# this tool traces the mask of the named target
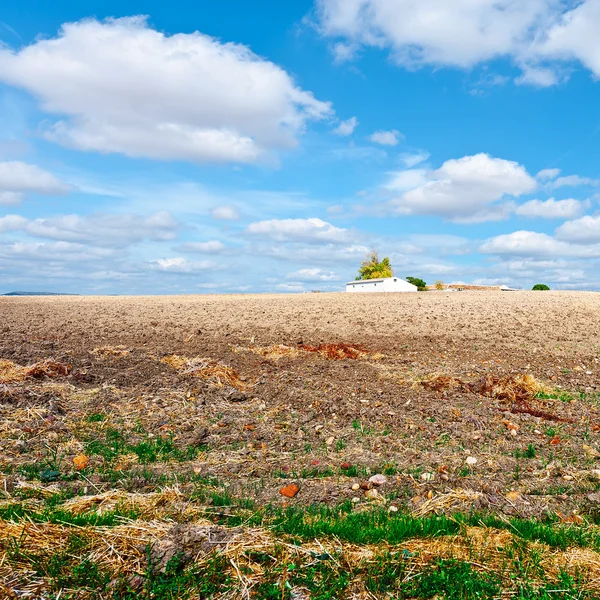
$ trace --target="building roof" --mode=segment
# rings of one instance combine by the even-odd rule
[[[381,278],[379,279],[373,279],[357,280],[349,282],[345,285],[351,285],[367,283],[371,283],[382,282],[386,280],[387,279],[399,279],[397,278]]]

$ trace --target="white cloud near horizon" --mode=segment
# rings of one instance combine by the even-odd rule
[[[339,281],[340,279],[339,275],[332,271],[328,271],[318,268],[305,268],[288,274],[286,278],[298,282],[311,282],[334,281]]]
[[[18,215],[7,215],[0,218],[0,232],[23,232],[33,237],[57,240],[67,242],[87,244],[100,247],[121,248],[146,240],[167,241],[175,239],[180,225],[168,211],[161,211],[148,216],[143,216],[132,214],[105,214],[101,213],[84,216],[75,214],[29,220]]]
[[[182,257],[169,258],[157,259],[150,262],[150,268],[154,270],[170,273],[182,274],[187,273],[193,273],[197,271],[202,271],[212,269],[216,267],[216,263],[209,261],[189,261]]]
[[[562,257],[581,258],[595,258],[600,257],[600,242],[587,245],[566,241],[543,233],[522,230],[507,234],[499,235],[484,242],[479,248],[479,253],[500,256],[507,256],[541,258],[549,258],[553,259]]]
[[[268,151],[295,147],[309,120],[321,120],[333,114],[331,106],[298,87],[290,75],[277,65],[258,56],[241,44],[225,43],[201,33],[166,35],[150,27],[144,16],[102,20],[88,19],[63,25],[57,37],[38,40],[16,51],[0,45],[0,82],[27,90],[39,101],[42,111],[60,117],[43,130],[47,139],[75,149],[167,160],[252,163],[262,159]]]
[[[249,224],[245,232],[253,236],[280,242],[334,243],[342,244],[350,240],[349,230],[335,226],[318,218],[300,219],[275,219],[256,222]]]

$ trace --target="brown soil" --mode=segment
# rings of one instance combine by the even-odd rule
[[[338,502],[365,495],[351,487],[382,471],[389,476],[376,501],[403,503],[412,510],[455,490],[468,490],[451,509],[486,508],[508,514],[537,515],[551,510],[565,515],[596,510],[587,497],[599,489],[600,423],[600,294],[547,292],[477,292],[429,293],[360,295],[330,294],[234,296],[0,298],[0,469],[5,471],[5,490],[19,483],[19,466],[46,458],[49,446],[60,449],[64,465],[85,451],[87,440],[109,427],[121,428],[132,444],[145,433],[171,437],[178,446],[200,445],[203,450],[194,461],[167,464],[159,461],[143,468],[168,473],[186,469],[217,478],[233,493],[262,502],[287,503]],[[142,477],[106,481],[101,477],[102,458],[90,456],[89,476],[95,495],[114,489],[151,492],[156,489]],[[297,484],[300,490],[291,500],[278,492],[285,484]],[[108,415],[101,424],[85,421],[94,412]],[[127,455],[119,466],[136,471]],[[72,479],[55,485],[76,485]]]

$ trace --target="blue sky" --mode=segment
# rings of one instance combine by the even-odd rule
[[[288,3],[225,1],[220,3],[58,2],[51,4],[26,0],[0,9],[0,292],[18,289],[84,293],[152,293],[281,292],[343,289],[370,248],[390,257],[397,275],[452,282],[500,283],[527,288],[540,281],[559,289],[597,289],[600,269],[600,168],[598,164],[600,75],[600,1],[510,0],[319,0]]]

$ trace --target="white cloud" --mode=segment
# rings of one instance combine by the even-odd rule
[[[210,261],[191,262],[182,257],[170,258],[158,259],[150,262],[150,268],[159,271],[173,273],[191,273],[215,268],[217,265]]]
[[[359,265],[370,250],[369,246],[357,244],[353,245],[326,244],[322,245],[314,244],[290,243],[292,244],[258,244],[253,247],[254,254],[291,262],[330,265],[340,264]]]
[[[341,122],[333,131],[334,134],[345,137],[351,135],[354,131],[358,125],[358,120],[356,117],[352,117],[349,119]]]
[[[517,215],[534,218],[563,219],[569,219],[579,216],[585,209],[589,207],[589,201],[580,201],[573,199],[555,200],[553,197],[545,201],[537,200],[531,200],[517,207],[515,211]]]
[[[210,213],[213,218],[219,220],[236,220],[240,219],[240,214],[237,208],[233,206],[228,206],[224,205],[213,208]]]
[[[319,268],[305,268],[288,274],[286,279],[291,279],[297,282],[303,281],[306,282],[332,281],[336,281],[340,279],[339,275],[332,271],[326,271]]]
[[[188,160],[195,162],[212,161],[255,162],[268,150],[294,147],[308,120],[324,118],[332,113],[330,105],[315,99],[312,94],[299,88],[288,73],[276,65],[252,53],[246,46],[222,42],[201,33],[166,35],[149,27],[143,16],[100,21],[93,19],[64,24],[58,36],[52,39],[39,39],[16,52],[0,47],[0,81],[29,91],[38,99],[45,113],[60,115],[60,119],[45,129],[45,136],[51,140],[76,149],[121,153],[135,157]]]
[[[517,82],[543,86],[553,85],[565,79],[562,70],[572,61],[579,61],[596,76],[600,76],[600,43],[597,33],[600,23],[600,5],[597,0],[583,0],[564,2],[560,0],[530,0],[522,2],[511,0],[420,0],[316,0],[317,14],[321,34],[335,39],[336,58],[348,60],[355,57],[361,47],[389,48],[392,59],[398,64],[410,68],[428,65],[467,68],[507,56],[523,71]]]
[[[251,223],[246,230],[251,235],[269,239],[279,242],[298,242],[319,243],[324,242],[343,243],[350,238],[348,229],[339,228],[327,222],[317,218],[309,218],[307,219],[283,219],[279,220],[275,219]]]
[[[219,254],[223,253],[227,251],[227,247],[220,241],[216,240],[204,242],[192,242],[184,243],[181,247],[181,249],[189,252],[193,252],[207,254]]]
[[[515,162],[496,158],[482,153],[475,155],[446,161],[439,170],[428,172],[421,170],[406,171],[395,174],[386,187],[391,190],[406,188],[407,183],[414,181],[418,185],[407,190],[391,202],[393,209],[400,214],[430,214],[439,215],[451,220],[465,222],[478,222],[506,218],[513,208],[513,203],[493,204],[507,195],[515,197],[535,190],[537,183],[522,166]]]
[[[419,187],[426,184],[428,180],[428,171],[424,169],[410,169],[391,173],[390,174],[390,178],[384,186],[386,189],[395,192],[402,192]]]
[[[298,282],[292,282],[290,283],[283,283],[275,285],[275,289],[283,292],[294,293],[298,293],[305,292],[306,290],[303,284]]]
[[[487,240],[479,247],[479,251],[484,254],[502,255],[524,257],[544,257],[557,258],[568,257],[591,258],[600,256],[600,244],[586,246],[578,244],[573,244],[553,237],[546,234],[529,231],[519,231],[508,234],[500,235]]]
[[[82,216],[76,214],[29,220],[17,215],[9,215],[0,219],[0,231],[22,231],[31,236],[69,242],[84,243],[102,247],[125,247],[143,240],[166,241],[175,238],[179,226],[177,222],[169,212],[161,211],[147,217],[130,214],[98,214]]]
[[[0,162],[0,205],[18,204],[27,193],[35,193],[47,195],[55,195],[66,194],[69,190],[69,186],[50,173],[34,165],[18,161]]]
[[[549,184],[550,189],[555,189],[561,187],[595,186],[600,186],[600,180],[586,177],[583,177],[576,175],[567,176],[559,177]]]
[[[8,215],[0,218],[0,233],[16,231],[22,230],[26,228],[29,222],[27,219],[18,215]]]
[[[556,234],[559,239],[580,244],[595,244],[600,243],[600,215],[592,216],[588,215],[578,219],[566,222],[556,230]]]
[[[406,168],[411,169],[415,166],[427,160],[430,156],[429,152],[422,151],[414,153],[407,153],[400,156],[400,159]]]
[[[399,131],[395,130],[391,130],[387,131],[383,130],[380,130],[373,133],[369,138],[370,141],[381,145],[392,146],[396,146],[403,137],[403,136]]]
[[[535,52],[540,56],[555,60],[571,61],[575,60],[579,61],[593,73],[597,76],[600,75],[600,43],[598,37],[598,28],[600,24],[600,5],[597,0],[584,0],[575,4],[573,9],[563,14],[560,19],[556,19],[552,25],[546,32],[544,38],[535,45]]]
[[[560,169],[556,168],[547,168],[549,169],[544,169],[538,172],[536,176],[536,179],[543,181],[549,180],[557,178],[561,171]]]
[[[35,262],[38,268],[42,265],[46,266],[47,264],[65,262],[72,263],[77,266],[88,261],[96,261],[107,259],[114,261],[117,257],[116,251],[112,249],[90,247],[83,244],[62,241],[56,242],[18,242],[0,244],[0,259],[4,259]]]

